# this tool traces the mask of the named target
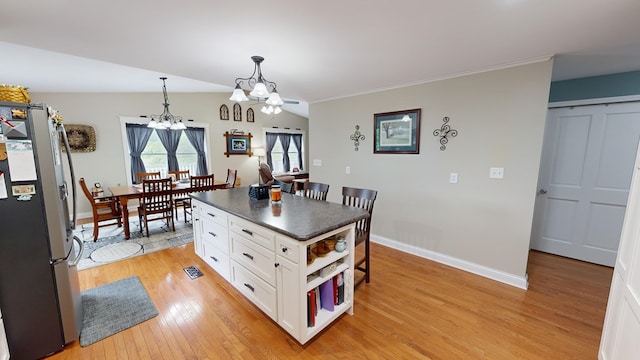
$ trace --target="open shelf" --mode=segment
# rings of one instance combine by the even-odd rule
[[[348,256],[349,252],[348,249],[342,252],[338,252],[334,250],[330,252],[325,256],[321,257],[316,257],[313,262],[307,266],[307,275],[308,275],[344,257]]]
[[[326,326],[344,313],[351,306],[351,302],[346,301],[343,303],[335,306],[333,311],[329,311],[325,309],[320,309],[317,314],[315,318],[315,325],[312,327],[306,327],[306,339],[309,339],[325,328]]]
[[[318,275],[314,275],[314,276],[307,279],[307,286],[306,290],[309,291],[317,287],[326,281],[330,280],[339,273],[343,272],[349,268],[348,264],[342,263],[336,267],[336,269],[325,277],[322,277]]]

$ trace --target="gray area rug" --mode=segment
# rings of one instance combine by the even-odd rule
[[[131,217],[130,222],[131,235],[129,240],[124,240],[124,231],[122,227],[113,226],[100,228],[98,241],[93,242],[93,227],[91,223],[80,226],[73,233],[83,241],[84,249],[81,259],[78,265],[78,271],[110,263],[132,257],[142,255],[176,246],[184,245],[193,241],[193,229],[191,224],[187,224],[182,221],[175,221],[176,231],[169,231],[165,224],[160,221],[149,222],[150,235],[149,239],[140,231],[138,219]],[[126,250],[116,244],[123,243],[135,244],[138,246],[127,246]]]
[[[148,295],[137,275],[91,289],[82,292],[83,321],[80,337],[80,345],[84,347],[99,341],[117,333],[154,317],[158,315],[158,311]]]

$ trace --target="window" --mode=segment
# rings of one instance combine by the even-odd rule
[[[274,132],[270,129],[265,134],[267,139],[266,143],[268,144],[275,139],[274,145],[270,152],[271,158],[271,166],[274,173],[288,172],[295,168],[302,170],[304,170],[305,164],[300,162],[304,157],[304,134],[301,132]],[[289,160],[289,166],[287,169],[284,160],[284,149],[282,140],[285,136],[289,136],[289,145],[287,153]],[[300,144],[301,154],[299,152],[296,141]]]
[[[285,172],[284,168],[283,153],[284,153],[282,144],[278,138],[274,147],[271,152],[272,158],[273,167],[272,171],[275,173]],[[298,151],[294,144],[290,144],[288,151],[290,162],[290,169],[296,168],[301,169],[298,159]]]
[[[159,138],[157,132],[158,130],[154,130],[150,137],[148,142],[141,156],[147,172],[154,172],[159,171],[164,178],[168,171],[167,152]],[[197,174],[197,155],[196,151],[188,139],[184,131],[183,131],[180,137],[178,147],[176,152],[176,156],[178,160],[179,170],[189,170],[191,174]],[[159,130],[166,131],[168,130]]]
[[[147,121],[138,117],[120,116],[124,152],[129,154],[125,159],[126,174],[131,183],[135,183],[135,173],[145,171],[159,171],[163,176],[167,175],[170,161],[178,170],[189,170],[192,175],[209,175],[207,156],[208,148],[206,139],[208,138],[208,124],[192,122],[188,128],[179,132],[173,131],[157,131],[147,127]],[[175,159],[169,157],[161,139],[165,139],[164,135],[168,136],[168,142],[173,142],[177,140],[176,155]],[[179,133],[179,139],[172,138]]]

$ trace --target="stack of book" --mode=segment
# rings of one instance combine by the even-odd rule
[[[333,312],[336,305],[341,305],[344,301],[344,273],[339,273],[319,286],[311,290],[307,294],[307,315],[308,327],[313,327],[316,323],[316,318],[318,315],[319,311],[328,311]]]

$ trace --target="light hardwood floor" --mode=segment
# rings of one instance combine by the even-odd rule
[[[372,282],[355,290],[355,316],[345,315],[303,347],[221,278],[193,253],[193,244],[190,244],[79,272],[82,290],[134,275],[138,275],[161,314],[155,318],[87,347],[80,347],[78,340],[49,359],[417,359],[596,359],[612,273],[612,269],[537,252],[531,252],[528,270],[530,287],[525,291],[376,244],[372,244]],[[181,269],[196,264],[205,275],[191,281]]]

